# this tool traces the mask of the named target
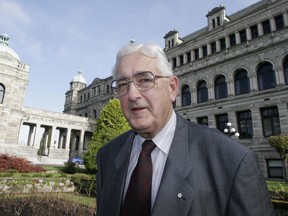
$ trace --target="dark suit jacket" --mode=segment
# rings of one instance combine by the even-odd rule
[[[177,115],[177,123],[175,133],[165,167],[161,183],[152,212],[153,216],[236,216],[266,216],[274,215],[273,209],[263,176],[259,168],[257,160],[254,152],[243,146],[217,130],[190,122]],[[122,200],[126,174],[128,166],[131,147],[135,134],[133,131],[129,131],[113,140],[101,148],[97,156],[98,171],[97,174],[97,216],[119,216]]]

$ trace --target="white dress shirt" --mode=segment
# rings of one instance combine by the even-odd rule
[[[176,115],[174,110],[169,120],[163,129],[152,139],[156,146],[154,150],[152,151],[151,156],[153,167],[152,187],[151,196],[151,205],[153,208],[157,194],[160,184],[164,169],[168,155],[172,142],[175,133],[176,125]],[[138,135],[136,135],[133,142],[130,158],[127,175],[125,185],[125,195],[128,188],[131,176],[134,169],[137,163],[138,159],[140,153],[142,148],[142,143],[146,140]]]

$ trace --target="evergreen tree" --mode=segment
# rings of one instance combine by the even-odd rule
[[[130,127],[127,122],[122,112],[120,105],[120,101],[117,99],[111,99],[107,105],[103,107],[97,119],[96,128],[88,146],[88,149],[84,156],[84,162],[85,166],[90,172],[94,172],[97,170],[96,161],[96,155],[99,149],[108,142],[117,136],[130,129]]]

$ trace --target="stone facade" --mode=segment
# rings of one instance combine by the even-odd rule
[[[287,0],[263,0],[240,11],[228,16],[224,6],[216,7],[206,14],[207,26],[182,38],[177,30],[170,31],[164,36],[165,42],[165,52],[172,65],[174,73],[180,79],[180,88],[175,104],[175,110],[185,118],[196,123],[205,124],[223,131],[227,126],[228,120],[240,134],[240,138],[230,137],[255,151],[258,157],[261,168],[265,177],[281,177],[283,165],[274,149],[270,147],[266,137],[279,134],[288,134],[288,112],[287,108],[288,96],[288,18],[287,10],[288,6]],[[66,93],[65,112],[84,116],[93,117],[113,95],[109,87],[112,77],[103,80],[95,79],[91,85],[84,87],[75,94],[73,87]],[[77,106],[71,109],[73,103],[69,98],[77,98],[76,102]]]
[[[280,166],[279,156],[270,146],[266,138],[272,135],[288,134],[288,112],[287,108],[288,96],[288,16],[287,12],[288,2],[284,0],[270,1],[263,0],[228,17],[223,6],[215,8],[206,15],[208,26],[198,31],[179,39],[179,33],[175,30],[168,32],[165,36],[165,52],[173,67],[174,74],[180,78],[180,88],[175,107],[180,114],[191,121],[208,125],[223,131],[228,120],[240,134],[239,142],[253,149],[257,155],[265,177],[273,177],[273,172]]]
[[[34,163],[51,164],[62,164],[68,160],[69,156],[80,155],[87,149],[88,143],[92,136],[95,125],[95,120],[84,117],[54,112],[33,108],[23,106],[25,92],[28,84],[29,66],[21,61],[17,53],[8,46],[9,37],[6,33],[0,36],[0,152],[23,157]]]

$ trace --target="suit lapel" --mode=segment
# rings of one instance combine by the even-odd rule
[[[156,199],[152,212],[152,215],[187,215],[189,210],[190,209],[194,194],[192,186],[187,182],[187,178],[191,183],[193,180],[193,165],[190,159],[189,151],[188,146],[188,137],[189,137],[187,124],[186,120],[178,116],[177,117],[177,122],[175,134],[172,143],[165,167],[160,186]]]
[[[114,161],[114,168],[112,169],[113,173],[111,174],[111,178],[106,181],[109,181],[108,185],[112,186],[111,187],[109,191],[109,195],[111,199],[111,204],[115,204],[115,206],[110,206],[109,211],[107,208],[108,214],[109,215],[119,215],[121,207],[124,188],[125,182],[125,177],[127,172],[129,161],[129,157],[134,137],[134,132],[130,132],[127,137],[121,141],[122,147],[119,152]]]

